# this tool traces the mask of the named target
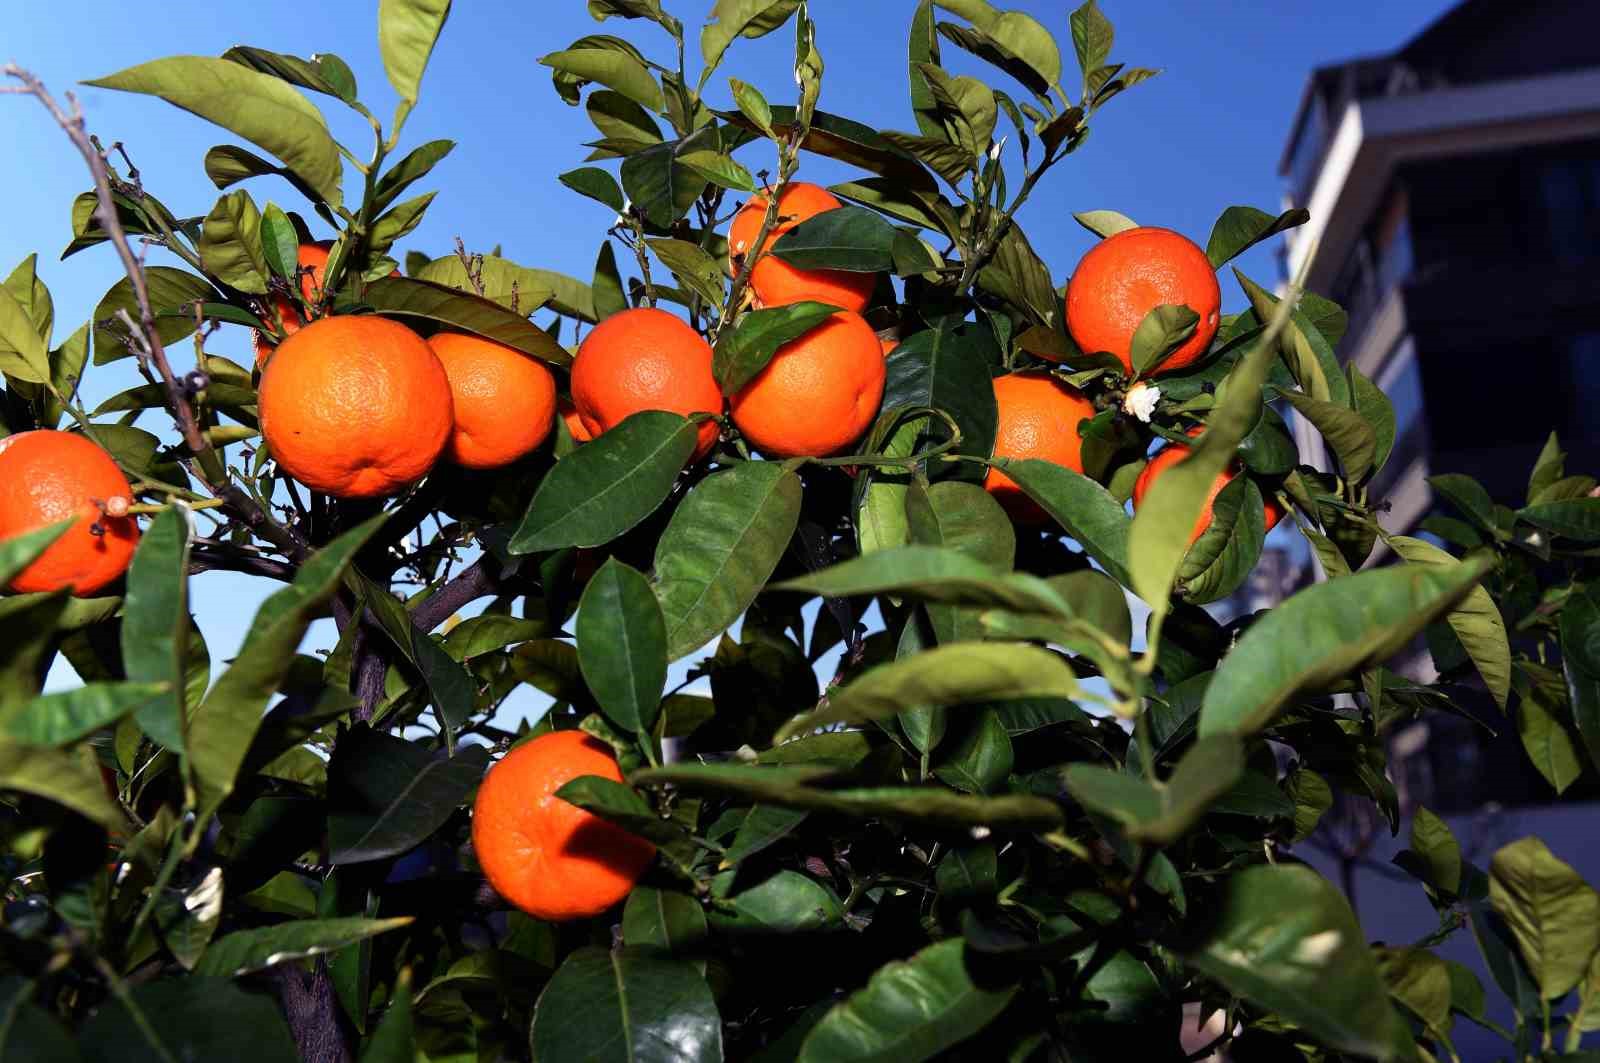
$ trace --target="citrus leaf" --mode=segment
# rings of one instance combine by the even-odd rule
[[[413,920],[409,915],[386,919],[342,918],[296,921],[275,926],[235,931],[211,942],[194,971],[199,976],[233,977],[265,969],[281,962],[333,952],[381,933],[410,925]]]
[[[1360,482],[1374,469],[1377,450],[1377,440],[1373,426],[1358,412],[1346,406],[1316,399],[1302,393],[1290,391],[1279,394],[1313,424],[1332,448],[1349,479]]]
[[[332,208],[342,205],[342,161],[337,147],[319,110],[291,86],[276,78],[222,58],[180,56],[151,61],[84,84],[104,88],[154,95],[217,124],[268,151],[281,160]]]
[[[648,580],[634,569],[610,557],[591,578],[581,597],[575,626],[579,661],[585,680],[605,715],[614,723],[637,735],[647,734],[655,722],[667,673],[667,634],[665,620]]]
[[[667,626],[669,660],[676,660],[702,647],[710,639],[727,629],[756,597],[785,553],[799,518],[803,488],[797,475],[776,462],[746,462],[708,476],[685,496],[658,542],[654,557],[655,589]]]
[[[379,48],[385,72],[391,84],[404,101],[412,104],[417,100],[423,73],[451,7],[450,0],[379,0]]]
[[[571,365],[572,356],[547,333],[525,319],[539,305],[530,298],[514,312],[492,300],[430,280],[404,277],[385,277],[367,287],[364,298],[378,313],[398,317],[418,317],[439,322],[512,347],[552,365],[563,367]]]
[[[1317,584],[1296,594],[1252,625],[1220,664],[1206,692],[1199,719],[1199,734],[1252,733],[1265,726],[1298,693],[1320,688],[1331,681],[1389,658],[1436,617],[1456,607],[1487,570],[1489,561],[1474,558],[1450,569],[1414,566],[1367,571]]]
[[[1493,599],[1483,587],[1473,587],[1454,610],[1445,616],[1500,709],[1505,710],[1511,686],[1512,659],[1505,622]],[[1387,543],[1409,563],[1451,568],[1461,563],[1449,553],[1422,540],[1404,536],[1388,538]]]
[[[804,335],[837,313],[838,307],[812,301],[802,301],[782,306],[749,311],[743,315],[733,329],[723,333],[714,350],[712,369],[723,393],[731,396],[755,378],[767,365],[780,347]]]
[[[140,728],[156,742],[178,753],[186,749],[184,733],[188,716],[185,692],[185,675],[191,623],[188,606],[188,566],[191,534],[190,515],[182,503],[173,503],[156,515],[142,536],[127,573],[127,589],[121,633],[121,651],[127,679],[162,685],[165,694],[140,708],[136,718]]]
[[[1024,574],[1010,574],[954,548],[917,545],[881,550],[839,563],[811,574],[775,584],[768,590],[802,592],[823,597],[844,598],[878,594],[907,596],[924,601],[999,608],[1064,617],[1072,615],[1069,607],[1045,582]]]
[[[525,554],[570,546],[595,547],[611,541],[643,520],[664,501],[696,447],[699,426],[685,417],[662,411],[646,411],[634,414],[556,464],[541,483],[508,546],[512,553]]]
[[[894,269],[893,249],[896,229],[877,212],[856,205],[846,205],[819,213],[788,230],[772,246],[769,253],[800,270],[830,269],[860,272],[888,271]]]
[[[1540,838],[1526,837],[1499,849],[1490,862],[1489,891],[1492,905],[1509,926],[1524,960],[1545,998],[1554,999],[1565,995],[1583,979],[1590,961],[1600,947],[1600,896],[1568,865],[1553,855]]]
[[[665,105],[660,87],[645,64],[628,53],[608,48],[578,48],[547,54],[538,60],[539,64],[572,76],[584,82],[596,82],[608,87],[654,112],[663,113]]]
[[[1305,224],[1310,218],[1309,212],[1302,208],[1293,208],[1275,216],[1248,206],[1230,206],[1218,217],[1207,244],[1206,253],[1214,269],[1218,269],[1247,249],[1284,231]]]
[[[115,722],[126,714],[166,693],[169,685],[161,682],[103,682],[90,684],[73,690],[41,695],[20,709],[7,722],[5,730],[12,739],[29,745],[55,747],[67,745]]]
[[[417,744],[360,725],[340,739],[328,764],[329,794],[328,834],[329,862],[337,866],[383,859],[410,850],[438,829],[454,814],[481,780],[487,767],[488,751],[483,745],[463,748],[453,757],[434,756]]]
[[[77,523],[74,518],[55,523],[0,542],[0,587],[5,587],[24,569],[34,562],[51,545]]]
[[[1130,520],[1123,505],[1098,483],[1075,471],[1041,459],[1013,460],[1004,461],[1003,470],[1093,558],[1115,579],[1125,586],[1134,586],[1129,564]]]
[[[697,970],[687,962],[662,956],[656,949],[625,947],[614,951],[589,945],[570,953],[542,990],[534,1007],[530,1035],[533,1058],[549,1060],[672,1060],[676,1063],[718,1063],[723,1057],[721,1021],[710,988]]]
[[[1138,223],[1124,215],[1112,210],[1096,210],[1072,214],[1073,218],[1082,226],[1098,236],[1105,238],[1115,235],[1120,232],[1139,227]]]

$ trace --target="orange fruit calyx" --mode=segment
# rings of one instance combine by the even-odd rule
[[[1220,325],[1220,289],[1214,269],[1204,251],[1181,234],[1160,227],[1135,227],[1103,239],[1083,257],[1067,285],[1066,325],[1074,340],[1086,353],[1106,352],[1118,358],[1130,376],[1134,371],[1131,348],[1135,332],[1150,312],[1160,305],[1187,305],[1199,318],[1194,333],[1161,362],[1152,375],[1176,372],[1193,365],[1207,353]]]
[[[477,860],[494,890],[522,911],[548,921],[565,921],[596,916],[624,899],[654,858],[653,844],[554,795],[564,784],[582,775],[595,775],[620,783],[624,777],[610,749],[580,730],[548,732],[516,746],[491,768],[478,790],[472,818],[472,840]]]

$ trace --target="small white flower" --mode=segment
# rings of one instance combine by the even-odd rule
[[[628,224],[628,215],[632,208],[631,200],[625,197],[623,212],[618,214],[615,218],[611,226],[613,228],[620,227]]]
[[[1537,532],[1532,532],[1527,537],[1525,541],[1528,546],[1537,548],[1543,543],[1542,536]]]
[[[971,838],[976,841],[980,841],[989,837],[992,832],[990,827],[978,825],[971,828],[970,833]]]
[[[1008,138],[1003,136],[998,143],[993,143],[989,151],[988,156],[991,162],[999,159]]]
[[[1146,424],[1150,421],[1161,395],[1160,390],[1157,386],[1142,383],[1138,383],[1126,393],[1123,405],[1123,410]]]

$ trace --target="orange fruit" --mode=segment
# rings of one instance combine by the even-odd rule
[[[880,343],[882,354],[886,357],[899,345],[900,339],[889,337],[880,338]]]
[[[621,783],[623,776],[615,759],[605,745],[579,730],[547,732],[516,747],[492,767],[478,789],[472,820],[472,837],[477,860],[493,888],[508,901],[537,919],[565,921],[599,915],[625,898],[654,856],[653,844],[553,795],[573,778],[591,774]]]
[[[1150,487],[1166,470],[1185,459],[1190,452],[1190,447],[1177,443],[1169,443],[1158,451],[1150,460],[1135,482],[1132,496],[1134,509],[1138,509]],[[1207,494],[1199,516],[1190,535],[1189,544],[1193,545],[1211,524],[1213,516],[1213,504],[1218,494],[1237,474],[1237,464],[1234,470],[1226,470],[1218,474]],[[1270,532],[1283,517],[1283,511],[1272,498],[1264,496],[1265,529]],[[1188,431],[1190,436],[1197,436],[1204,430],[1198,427]]]
[[[300,273],[300,287],[302,298],[309,307],[321,301],[324,272],[333,241],[322,241],[315,243],[299,245],[297,253],[298,266],[303,270],[310,269],[309,273]],[[271,297],[282,334],[286,337],[298,331],[305,324],[291,299],[281,295]],[[257,367],[261,367],[277,346],[258,330],[253,330],[253,348]]]
[[[561,396],[558,400],[557,409],[575,443],[582,443],[590,441],[593,437],[585,426],[572,400],[566,396]]]
[[[541,444],[552,430],[556,402],[554,377],[541,363],[505,345],[470,334],[438,333],[427,341],[443,366],[449,382],[454,413],[454,428],[445,452],[449,460],[468,468],[483,469],[504,466],[528,454]]]
[[[1213,266],[1202,249],[1182,235],[1164,228],[1140,227],[1119,232],[1101,241],[1083,257],[1069,282],[1066,297],[1066,325],[1074,340],[1086,352],[1108,352],[1120,359],[1128,372],[1132,373],[1131,344],[1135,331],[1150,311],[1163,304],[1186,305],[1200,317],[1195,332],[1158,367],[1155,375],[1176,371],[1194,363],[1206,353],[1219,325],[1220,289]]]
[[[124,508],[133,496],[127,479],[111,457],[90,439],[74,433],[50,430],[35,430],[0,438],[0,543],[76,516],[78,521],[11,581],[10,589],[19,593],[55,591],[68,588],[77,596],[88,596],[119,578],[127,570],[140,537],[137,524]],[[115,498],[124,516],[110,518],[103,510]]]
[[[750,287],[759,305],[773,307],[811,299],[859,313],[868,306],[876,285],[876,274],[838,270],[801,270],[767,253],[778,238],[804,221],[844,204],[821,186],[802,181],[788,184],[778,199],[779,216],[763,245],[750,279]],[[728,231],[730,273],[736,274],[743,257],[751,254],[768,205],[767,195],[758,193],[736,213]]]
[[[994,458],[1043,459],[1082,473],[1081,440],[1078,431],[1079,424],[1097,413],[1092,403],[1085,396],[1047,372],[1029,371],[1000,376],[992,382],[999,412]],[[991,467],[985,477],[984,486],[1016,521],[1028,524],[1043,523],[1048,516],[1006,473]]]
[[[820,457],[839,452],[862,435],[875,417],[883,394],[886,370],[878,338],[859,313],[839,312],[805,334],[780,347],[765,368],[729,400],[733,421],[750,443],[769,458]]]
[[[587,433],[592,437],[610,429],[633,414],[651,409],[681,414],[721,413],[723,396],[712,374],[712,351],[709,345],[681,319],[656,308],[633,308],[613,315],[594,327],[581,344],[571,369],[572,400]],[[708,420],[701,424],[695,458],[704,457],[718,438],[718,424]]]
[[[403,325],[372,315],[341,315],[314,320],[285,340],[267,364],[258,390],[261,431],[280,467],[297,481],[334,497],[374,497],[393,494],[428,473],[444,449],[453,430],[453,409],[448,375],[427,342]]]

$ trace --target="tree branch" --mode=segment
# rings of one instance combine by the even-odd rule
[[[413,613],[413,622],[424,632],[429,632],[464,606],[481,597],[496,593],[504,586],[503,577],[497,574],[498,564],[493,558],[486,554],[462,571],[419,605]]]

